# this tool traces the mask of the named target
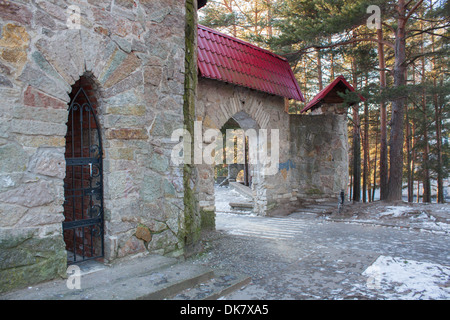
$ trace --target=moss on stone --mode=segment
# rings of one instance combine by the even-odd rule
[[[201,229],[204,230],[214,230],[215,228],[215,214],[214,210],[200,210],[201,222]]]
[[[198,79],[197,78],[196,43],[197,34],[196,19],[196,1],[192,0],[186,0],[185,48],[185,71],[184,88],[183,105],[184,127],[193,137],[194,133],[195,110],[196,92]],[[184,240],[185,246],[195,246],[196,242],[200,240],[201,227],[200,218],[198,214],[197,201],[194,188],[191,185],[194,178],[195,168],[192,164],[184,164],[183,172],[184,202],[185,228],[180,234]],[[193,140],[190,144],[193,151]],[[193,163],[193,158],[190,162]]]
[[[29,237],[29,233],[15,236],[10,235],[10,237],[1,239],[0,244],[0,261],[3,261],[0,265],[0,292],[5,292],[17,288],[23,287],[56,278],[66,276],[67,260],[67,255],[65,249],[65,245],[61,236],[45,238],[37,238]]]
[[[311,195],[319,195],[323,194],[323,191],[319,190],[321,189],[315,188],[310,188],[305,191],[306,194]]]

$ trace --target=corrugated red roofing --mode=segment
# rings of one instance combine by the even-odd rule
[[[328,96],[336,87],[337,91],[345,93],[345,89],[347,89],[351,92],[354,92],[355,90],[346,80],[342,75],[340,75],[332,82],[315,96],[301,111],[302,113],[307,111],[313,108],[318,104],[327,98],[327,94]],[[362,102],[366,100],[362,95],[358,94]],[[343,101],[343,99],[339,100]]]
[[[200,76],[238,85],[299,101],[305,101],[290,66],[286,59],[271,52],[204,26],[198,24],[198,67]]]

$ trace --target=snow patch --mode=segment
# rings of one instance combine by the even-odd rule
[[[379,217],[390,216],[395,218],[400,217],[402,217],[406,212],[411,211],[411,208],[404,206],[389,206],[385,208],[387,208],[387,211],[379,213]]]
[[[395,257],[381,256],[361,274],[367,277],[367,288],[374,290],[381,290],[388,299],[424,300],[439,299],[450,299],[450,267],[426,262],[421,262]]]

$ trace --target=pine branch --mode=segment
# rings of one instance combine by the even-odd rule
[[[332,44],[324,45],[320,46],[316,45],[313,45],[305,47],[300,50],[291,53],[287,53],[286,56],[293,55],[301,55],[305,53],[308,53],[308,50],[312,49],[317,50],[324,49],[328,49],[339,46],[360,42],[376,42],[376,43],[380,42],[378,39],[374,38],[365,38],[357,39],[359,38],[355,38],[350,40],[349,40]],[[394,48],[394,44],[388,41],[382,39],[381,43],[393,49]]]
[[[405,20],[405,24],[406,22],[414,12],[423,2],[423,0],[420,0],[409,12],[406,16],[404,22]],[[406,6],[405,7],[406,10],[407,5],[413,0],[410,0]]]

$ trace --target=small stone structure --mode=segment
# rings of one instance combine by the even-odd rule
[[[323,199],[329,197],[337,199],[340,192],[346,192],[348,183],[348,146],[347,111],[348,107],[365,99],[362,95],[356,94],[355,100],[351,102],[345,102],[342,94],[356,91],[341,74],[322,90],[302,109],[301,114],[307,116],[291,116],[291,131],[293,156],[299,164],[296,180],[299,186],[299,198],[303,200],[310,199]]]
[[[347,189],[348,179],[348,143],[347,122],[346,115],[326,114],[321,115],[290,115],[291,142],[291,156],[295,161],[295,167],[292,171],[292,176],[293,182],[296,186],[298,199],[303,201],[308,200],[328,200],[337,201],[340,192]]]
[[[236,114],[245,114],[248,119],[253,119],[257,129],[275,129],[279,130],[279,147],[280,163],[288,163],[290,146],[289,141],[289,115],[284,112],[284,98],[235,85],[208,79],[200,78],[196,105],[197,118],[202,120],[204,131],[211,129],[220,129],[228,120]],[[261,215],[266,215],[267,211],[279,204],[282,199],[289,202],[298,200],[293,193],[289,182],[290,174],[289,168],[279,170],[275,175],[264,175],[263,168],[259,165],[249,165],[252,178],[252,188],[254,203],[254,212]],[[214,165],[202,164],[197,166],[199,171],[198,192],[200,209],[214,216]],[[250,129],[244,125],[240,125],[244,131]]]

